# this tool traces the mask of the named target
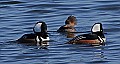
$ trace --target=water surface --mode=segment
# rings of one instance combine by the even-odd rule
[[[38,1],[32,0],[0,0],[0,63],[3,64],[9,64],[7,63],[14,64],[116,64],[120,63],[120,46],[119,42],[120,38],[120,5],[120,1],[118,0],[68,0],[41,0],[36,0]],[[58,33],[52,32],[50,34],[50,39],[55,41],[49,42],[50,45],[47,48],[49,49],[39,49],[38,50],[39,46],[33,45],[19,44],[14,41],[16,40],[26,33],[33,33],[32,28],[37,21],[41,20],[46,22],[48,26],[48,31],[53,31],[57,30],[60,26],[64,24],[64,22],[69,15],[73,15],[77,17],[78,23],[76,27],[77,31],[80,32],[90,31],[92,25],[97,22],[101,22],[103,25],[104,31],[108,34],[105,34],[107,41],[104,46],[94,46],[82,45],[78,45],[64,44],[71,38],[66,38],[65,36]],[[74,35],[76,35],[83,34],[81,33],[77,34]]]

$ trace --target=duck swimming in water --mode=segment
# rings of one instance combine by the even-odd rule
[[[35,43],[40,42],[49,41],[50,40],[48,35],[47,32],[47,26],[45,22],[39,21],[41,22],[37,22],[33,28],[34,33],[29,34],[25,34],[20,38],[17,40],[18,42],[23,43]]]
[[[73,27],[77,24],[76,17],[74,16],[69,16],[65,22],[65,25],[61,26],[57,31],[58,32],[75,32],[77,30]]]
[[[71,40],[68,42],[66,43],[71,44],[104,44],[104,43],[106,39],[103,32],[102,24],[100,23],[95,23],[92,28],[91,31],[91,33],[89,34],[85,34],[79,35],[75,37]]]

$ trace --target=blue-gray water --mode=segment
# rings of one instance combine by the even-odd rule
[[[0,0],[0,64],[119,64],[120,62],[120,12],[120,0]],[[105,34],[107,40],[105,44],[105,46],[97,46],[79,45],[63,44],[69,40],[70,39],[65,37],[65,36],[58,33],[51,32],[50,35],[50,39],[55,41],[52,41],[48,43],[50,44],[47,49],[38,49],[38,46],[34,45],[19,44],[15,42],[14,41],[21,37],[23,34],[28,33],[32,33],[32,28],[37,21],[42,20],[46,22],[48,26],[48,31],[53,31],[57,30],[60,26],[64,24],[64,22],[69,15],[73,15],[77,17],[78,23],[76,27],[77,31],[80,32],[89,31],[92,25],[97,22],[101,22],[103,25],[104,31],[108,34]],[[75,34],[78,35],[83,33],[78,33],[80,34]]]

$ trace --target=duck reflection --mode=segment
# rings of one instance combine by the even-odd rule
[[[39,42],[41,43],[37,43],[38,49],[48,49],[49,43],[50,42]]]
[[[95,49],[93,53],[93,57],[92,61],[94,62],[95,61],[102,61],[100,62],[105,61],[105,59],[107,59],[104,54],[105,54],[104,51],[104,45],[95,45],[93,46]]]
[[[75,34],[73,33],[66,33],[66,37],[69,38],[74,38],[75,36]]]

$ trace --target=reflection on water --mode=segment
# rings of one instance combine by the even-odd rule
[[[41,42],[39,43],[37,42],[38,49],[47,49],[48,45],[49,47],[49,42]]]
[[[120,57],[120,46],[119,42],[120,38],[119,39],[120,29],[120,16],[119,12],[120,8],[120,1],[118,0],[88,0],[63,0],[65,1],[57,0],[42,0],[38,1],[30,0],[0,0],[0,63],[3,64],[9,64],[7,63],[14,64],[41,64],[90,64],[116,64],[120,63],[119,59]],[[45,21],[48,26],[48,31],[55,31],[62,25],[64,25],[64,22],[69,15],[73,15],[77,17],[78,23],[76,27],[77,32],[81,32],[81,33],[76,33],[74,34],[70,33],[65,35],[57,33],[58,32],[50,32],[50,39],[53,40],[49,42],[49,46],[38,44],[38,46],[35,42],[34,44],[30,44],[22,43],[22,44],[14,42],[16,40],[22,36],[24,34],[29,33],[33,33],[32,29],[35,23],[39,21],[40,20]],[[97,22],[101,22],[103,25],[104,30],[106,34],[105,35],[107,39],[105,46],[99,46],[79,45],[65,44],[65,42],[69,41],[71,38],[81,34],[84,34],[82,32],[89,33],[85,31],[90,31],[92,25]]]
[[[73,33],[68,33],[66,34],[67,38],[74,38],[75,36],[75,34]]]
[[[67,38],[74,38],[75,37],[75,33],[70,32],[72,33],[62,32],[64,33],[60,33],[58,34],[62,35]]]
[[[95,55],[95,57],[101,59],[99,60],[95,60],[98,61],[102,61],[100,60],[104,61],[106,59],[104,55],[104,48],[101,46],[94,46],[96,49],[96,51],[94,51]]]

